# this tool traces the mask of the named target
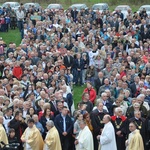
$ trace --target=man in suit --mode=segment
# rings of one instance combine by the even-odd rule
[[[67,69],[71,69],[73,64],[74,59],[71,55],[70,51],[67,51],[67,53],[64,57],[64,58],[63,62],[64,60],[64,64]]]
[[[62,147],[62,150],[70,150],[71,134],[72,136],[73,123],[71,119],[68,115],[68,110],[66,106],[63,106],[61,113],[62,114],[57,115],[54,122],[55,122],[55,126],[57,129],[59,133]]]
[[[76,86],[78,84],[78,80],[80,80],[80,85],[83,85],[82,78],[82,74],[84,63],[83,62],[83,58],[82,60],[81,55],[79,52],[77,55],[77,59],[75,61],[76,75],[77,77],[75,82]]]
[[[137,95],[137,90],[139,87],[139,83],[140,79],[139,76],[135,76],[134,78],[134,81],[131,85],[130,83],[131,94],[132,92],[132,97],[136,97]]]
[[[71,17],[73,18],[74,22],[76,22],[78,13],[77,8],[75,6],[74,10],[71,11]]]
[[[94,82],[94,87],[96,88],[97,96],[98,94],[99,89],[103,84],[104,86],[104,76],[103,72],[99,72],[98,74],[98,78],[96,78]]]
[[[93,131],[94,145],[94,150],[98,150],[98,142],[97,137],[100,133],[101,134],[102,129],[104,126],[104,124],[102,122],[104,115],[108,113],[107,112],[104,108],[103,110],[103,103],[99,101],[97,104],[97,108],[91,112],[91,122],[94,130]]]
[[[50,97],[50,101],[49,102],[51,106],[51,110],[54,114],[55,117],[57,113],[56,114],[57,110],[57,103],[55,99],[55,95],[53,94],[51,94]]]
[[[104,80],[104,86],[103,84],[100,88],[99,86],[98,96],[100,97],[103,92],[107,89],[110,90],[112,96],[114,96],[114,89],[110,84],[110,82],[108,78],[107,78],[105,79]]]
[[[144,41],[150,38],[148,28],[147,27],[143,29],[145,30],[142,32],[141,33],[141,37],[143,41]]]
[[[106,106],[109,113],[111,116],[113,114],[112,109],[112,104],[109,100],[108,102],[108,98],[107,93],[103,92],[101,95],[102,102],[104,106]]]

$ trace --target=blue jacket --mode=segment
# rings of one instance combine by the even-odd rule
[[[62,114],[58,114],[55,118],[54,122],[55,126],[57,129],[60,135],[62,135],[63,131],[64,133],[63,126],[63,119],[61,115]],[[66,131],[68,134],[72,134],[73,124],[71,117],[70,117],[67,115],[65,119],[66,125]]]

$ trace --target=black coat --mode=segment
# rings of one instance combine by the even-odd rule
[[[78,60],[77,58],[74,62],[74,67],[77,69],[75,70],[79,69],[83,70],[84,64],[83,60],[84,59],[80,58],[80,65]]]
[[[133,82],[131,85],[130,83],[131,94],[132,92],[132,97],[135,97],[136,91],[137,91],[136,86],[135,82],[134,84]]]
[[[78,11],[76,11],[72,10],[71,13],[71,17],[74,19],[76,19],[78,14]]]
[[[98,143],[97,136],[101,134],[100,130],[104,127],[104,124],[102,123],[101,122],[104,116],[107,112],[104,110],[102,110],[104,111],[99,113],[98,109],[96,109],[92,111],[91,114],[90,119],[91,117],[91,121],[93,128],[93,132],[94,146],[94,150],[98,150],[98,146],[99,144]]]
[[[74,58],[72,56],[64,56],[64,64],[66,68],[71,67],[73,66]],[[70,62],[69,63],[68,57],[70,58]]]
[[[20,121],[19,121],[14,118],[15,119],[13,119],[10,121],[9,128],[13,128],[15,130],[15,134],[17,138],[18,141],[20,141],[21,136],[27,127],[27,125],[24,121],[24,123]]]
[[[122,118],[117,118],[117,116],[115,120],[112,119],[112,123],[114,127],[115,131],[116,139],[117,149],[120,150],[125,150],[125,142],[128,132],[128,124],[129,124],[127,119],[125,120],[120,119]],[[119,131],[121,131],[121,136],[118,136],[116,133]],[[118,127],[117,129],[117,125],[120,125],[119,129]],[[125,118],[124,115],[123,118]],[[114,117],[113,115],[112,118]]]
[[[99,78],[96,78],[94,81],[94,85],[96,89],[97,95],[98,95],[99,88],[103,85],[104,85],[104,80],[105,78],[102,79],[102,83]]]
[[[57,109],[55,107],[52,101],[49,102],[51,106],[51,110],[54,114],[55,117],[56,115]]]

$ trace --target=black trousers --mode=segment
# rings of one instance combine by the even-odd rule
[[[70,148],[71,136],[72,135],[63,136],[62,134],[60,137],[61,142],[62,150],[70,150],[69,146]]]

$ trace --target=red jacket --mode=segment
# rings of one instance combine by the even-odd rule
[[[93,104],[96,98],[96,92],[94,88],[89,89],[87,88],[83,90],[85,91],[83,92],[88,92],[90,96],[90,100]]]
[[[21,67],[17,66],[16,65],[13,69],[13,76],[14,76],[18,79],[20,79],[22,75],[23,72]]]
[[[126,76],[126,72],[125,71],[121,71],[123,72],[120,72],[120,78],[122,79],[123,76]]]

